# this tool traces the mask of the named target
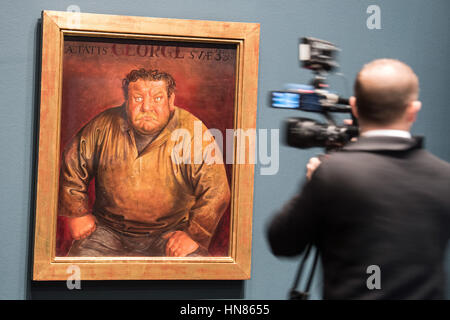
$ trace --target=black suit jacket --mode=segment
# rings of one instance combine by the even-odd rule
[[[445,250],[450,234],[450,165],[421,148],[422,141],[418,138],[409,139],[392,137],[361,137],[358,141],[347,145],[342,151],[331,154],[325,159],[313,175],[311,181],[305,184],[302,191],[287,204],[280,213],[276,215],[269,226],[268,237],[273,253],[282,256],[292,256],[301,254],[308,242],[312,242],[320,251],[324,272],[324,299],[444,299],[445,278],[444,261]],[[372,265],[379,265],[381,273],[381,289],[369,290],[366,283],[371,273],[367,274],[367,268]]]

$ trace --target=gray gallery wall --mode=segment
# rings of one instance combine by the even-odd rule
[[[297,42],[299,37],[308,35],[332,41],[342,48],[340,56],[341,71],[345,73],[351,84],[361,65],[377,57],[389,57],[401,59],[412,66],[421,79],[421,98],[424,107],[412,132],[426,136],[427,147],[435,154],[450,162],[449,128],[450,110],[448,106],[449,58],[450,0],[399,0],[393,1],[369,0],[290,0],[265,1],[249,0],[143,0],[135,1],[113,0],[75,0],[3,1],[0,6],[0,90],[1,94],[0,143],[0,299],[47,298],[215,298],[284,299],[297,265],[295,260],[279,260],[270,254],[264,232],[268,219],[297,189],[304,174],[304,167],[309,157],[321,150],[301,151],[281,146],[279,172],[275,175],[260,175],[260,164],[256,165],[254,197],[252,265],[252,276],[250,281],[202,281],[82,282],[82,291],[67,291],[64,282],[32,283],[29,278],[31,246],[30,234],[32,227],[33,144],[35,137],[35,115],[38,104],[36,100],[36,75],[37,23],[43,9],[65,11],[69,5],[78,5],[83,12],[173,18],[249,22],[259,22],[261,27],[257,127],[263,129],[277,129],[285,117],[296,115],[295,111],[281,111],[268,108],[267,95],[270,90],[282,88],[285,82],[307,83],[311,75],[297,66]],[[371,3],[381,7],[381,30],[369,30],[366,25],[366,9]],[[332,77],[331,84],[335,89],[345,94],[351,93],[340,78]],[[314,298],[320,297],[320,277],[314,283]]]

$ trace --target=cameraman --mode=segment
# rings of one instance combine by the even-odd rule
[[[356,142],[349,143],[340,151],[327,155],[321,163],[317,158],[311,159],[307,167],[309,180],[298,195],[291,200],[273,219],[268,229],[268,237],[273,253],[278,256],[293,256],[301,254],[308,243],[314,244],[320,252],[324,273],[324,299],[443,299],[445,286],[444,259],[447,242],[450,236],[450,165],[422,149],[422,140],[411,136],[409,131],[421,107],[418,97],[419,86],[417,77],[409,66],[397,60],[381,59],[365,65],[359,73],[354,86],[355,96],[350,99],[352,110],[360,125],[360,136]],[[380,286],[374,289],[368,285],[370,274],[368,266],[379,266]]]

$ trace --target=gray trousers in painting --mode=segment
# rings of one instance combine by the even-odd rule
[[[68,253],[68,256],[77,257],[105,257],[103,256],[116,257],[131,256],[156,257],[165,256],[165,249],[168,240],[163,238],[164,234],[175,230],[168,231],[162,234],[160,233],[153,235],[146,234],[142,235],[132,235],[124,234],[112,228],[98,219],[96,229],[91,235],[84,239],[74,241]],[[196,251],[188,256],[204,256]]]

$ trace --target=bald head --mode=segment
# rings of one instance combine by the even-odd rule
[[[409,66],[400,61],[391,59],[381,59],[375,60],[364,66],[358,74],[354,88],[359,117],[364,122],[380,125],[387,125],[396,121],[402,117],[408,105],[418,99],[419,85],[418,78]]]

